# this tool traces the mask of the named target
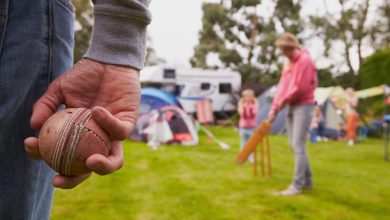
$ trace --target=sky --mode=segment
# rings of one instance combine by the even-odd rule
[[[149,35],[152,40],[152,46],[155,50],[157,56],[163,58],[169,65],[184,66],[190,66],[189,59],[193,56],[194,48],[198,42],[198,34],[202,25],[201,21],[202,17],[202,12],[201,7],[203,2],[219,2],[219,0],[152,0],[149,8],[154,18],[148,28]],[[338,10],[338,0],[328,0],[320,1],[306,0],[310,4],[304,4],[303,10],[303,14],[323,13],[324,5],[324,1],[327,1],[327,6],[330,11],[334,10]],[[321,56],[322,52],[321,51],[322,49],[316,41],[308,42],[307,48],[313,56],[315,58]],[[325,65],[330,61],[321,60],[320,65]],[[375,3],[382,1],[383,0],[371,0]],[[259,10],[263,10],[266,14],[268,9],[264,8]],[[367,54],[372,51],[367,50]],[[263,0],[263,2],[267,2],[267,0]],[[268,4],[264,4],[266,8]],[[375,15],[375,12],[370,13]]]
[[[152,0],[149,8],[153,17],[152,21],[148,28],[148,32],[152,39],[152,46],[156,51],[156,55],[167,61],[167,63],[177,65],[189,65],[188,61],[193,54],[193,48],[198,42],[198,33],[201,28],[202,11],[201,10],[202,0]]]

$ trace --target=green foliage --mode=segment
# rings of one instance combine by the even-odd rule
[[[316,31],[316,35],[321,37],[324,41],[325,48],[324,55],[331,59],[334,53],[339,53],[341,52],[331,51],[336,43],[341,44],[343,46],[341,54],[344,59],[341,63],[348,68],[347,73],[354,73],[347,76],[354,82],[349,84],[355,85],[358,81],[357,74],[364,60],[362,51],[367,48],[377,49],[387,45],[390,43],[390,26],[389,11],[390,5],[388,0],[381,2],[381,5],[377,6],[378,2],[374,4],[372,0],[357,1],[351,0],[340,0],[338,3],[341,10],[338,12],[330,12],[329,8],[325,8],[327,12],[325,16],[321,15],[310,16],[310,21],[313,27]],[[354,68],[352,64],[352,58],[355,57],[352,53],[351,49],[357,50],[359,68]],[[374,9],[377,14],[368,23],[369,11]],[[332,69],[338,73],[339,69]],[[339,66],[338,64],[333,66]]]
[[[156,53],[154,48],[153,48],[151,36],[147,35],[146,46],[146,53],[145,62],[145,66],[149,66],[161,64],[167,62],[162,58],[158,57]]]
[[[378,10],[378,17],[383,18],[378,20],[378,21],[375,26],[370,27],[370,37],[373,41],[374,42],[373,47],[377,50],[382,49],[389,46],[390,44],[390,0],[383,0],[381,5]]]
[[[277,55],[276,48],[274,44],[277,36],[276,28],[280,25],[287,31],[298,33],[303,30],[304,23],[300,17],[301,6],[299,1],[287,0],[275,0],[275,13],[270,20],[264,15],[257,13],[256,9],[262,2],[258,0],[225,0],[220,3],[204,3],[202,7],[203,13],[202,24],[202,28],[199,34],[199,43],[194,50],[194,55],[190,61],[193,67],[210,68],[215,68],[207,64],[207,56],[211,53],[216,53],[223,65],[222,67],[229,67],[241,73],[243,85],[258,83],[263,83],[260,90],[277,82],[276,77],[280,66],[277,61]]]
[[[390,208],[390,195],[389,186],[390,178],[388,174],[389,164],[383,161],[383,140],[366,140],[351,148],[344,142],[330,142],[313,145],[308,143],[307,152],[310,158],[315,186],[314,190],[307,190],[301,195],[289,198],[273,195],[288,186],[292,179],[293,167],[293,156],[284,136],[270,136],[273,171],[272,177],[253,177],[251,164],[238,165],[234,162],[239,146],[239,136],[233,127],[211,127],[211,131],[218,137],[232,146],[231,150],[221,150],[216,143],[210,143],[205,135],[200,135],[200,143],[198,147],[166,146],[155,152],[142,143],[136,142],[125,142],[124,146],[125,162],[124,167],[112,175],[104,176],[94,175],[81,185],[71,190],[56,189],[51,219],[60,220],[125,220],[144,220],[148,219],[169,220],[221,220],[237,220],[241,219],[250,220],[284,220],[303,219],[312,220],[339,219],[359,220],[364,219],[378,220],[387,219]]]
[[[275,12],[274,16],[281,22],[281,26],[285,29],[284,30],[292,33],[297,34],[301,33],[304,29],[304,27],[302,24],[303,21],[301,20],[300,15],[301,5],[292,0],[285,0],[281,1],[277,1],[276,3]]]
[[[332,75],[331,70],[327,68],[322,68],[324,69],[318,69],[317,73],[318,81],[318,86],[321,87],[327,87],[334,86],[336,84],[335,80]]]
[[[385,84],[390,85],[390,46],[389,48],[377,51],[377,52],[367,58],[363,64],[359,72],[359,88],[362,89],[368,88]]]
[[[377,51],[377,52],[367,58],[362,65],[358,75],[359,81],[359,89],[364,89],[373,87],[385,84],[390,85],[390,46],[389,48]],[[385,108],[385,105],[383,96],[379,96],[371,98],[365,100],[361,100],[359,107],[359,112],[363,113],[366,116],[371,119],[381,119],[383,116]]]
[[[357,78],[355,74],[350,72],[346,72],[334,78],[334,80],[336,83],[338,85],[344,88],[353,87],[351,88],[356,88],[357,82]]]
[[[247,7],[255,6],[261,3],[261,0],[233,0],[231,1],[232,3],[232,8],[239,10],[240,8]]]
[[[365,124],[369,124],[373,120],[382,120],[385,113],[385,105],[383,96],[377,96],[371,98],[365,99],[361,99],[359,100],[358,111],[362,120]],[[372,135],[376,137],[378,136],[379,138],[383,136],[381,136],[381,132],[377,132],[377,134]]]
[[[76,17],[76,25],[79,26],[79,29],[75,31],[75,37],[74,58],[75,62],[79,61],[84,55],[87,51],[89,47],[90,39],[92,31],[93,19],[91,2],[87,0],[72,0],[72,4],[74,5],[76,9],[75,13]]]

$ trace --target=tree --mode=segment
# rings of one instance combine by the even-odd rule
[[[340,86],[344,88],[350,87],[355,88],[357,84],[357,78],[355,74],[351,72],[347,72],[343,73],[334,78],[335,83]]]
[[[337,12],[330,12],[326,5],[326,0],[324,0],[326,11],[325,17],[324,15],[310,16],[311,23],[316,30],[318,35],[324,40],[325,48],[325,57],[331,57],[335,55],[330,51],[336,48],[332,46],[340,44],[343,46],[342,56],[344,60],[335,72],[348,72],[350,79],[354,82],[353,85],[356,85],[357,81],[357,74],[364,60],[363,53],[363,49],[375,48],[382,47],[389,44],[389,26],[384,25],[389,22],[389,14],[384,14],[389,12],[388,5],[389,0],[386,0],[382,5],[378,7],[378,12],[387,16],[376,16],[374,21],[368,22],[368,12],[371,7],[375,7],[371,0],[353,1],[355,0],[339,0],[338,2],[341,9]],[[358,67],[354,69],[352,58],[353,60],[353,53],[357,53],[358,57]],[[347,64],[347,68],[346,71],[340,70],[344,65],[342,64]]]
[[[90,39],[92,30],[93,22],[93,15],[91,1],[87,0],[73,0],[72,2],[76,9],[75,13],[76,17],[75,28],[75,37],[74,58],[75,62],[81,59],[87,51],[89,47]]]
[[[322,69],[318,69],[317,73],[318,81],[318,86],[321,87],[327,87],[334,86],[336,83],[335,79],[333,77],[330,69],[328,68],[324,68]]]
[[[257,83],[262,85],[263,89],[277,82],[279,70],[281,66],[277,58],[276,48],[274,44],[277,36],[277,30],[282,31],[289,31],[296,34],[302,31],[304,23],[301,19],[299,14],[301,7],[299,1],[287,0],[274,0],[272,16],[267,16],[260,12],[261,0],[224,0],[219,3],[204,3],[202,7],[203,13],[202,24],[202,28],[199,34],[199,43],[194,50],[194,55],[190,61],[194,67],[211,68],[215,66],[209,62],[210,54],[216,54],[222,64],[220,67],[229,67],[240,72],[242,76],[243,85]]]
[[[364,62],[359,72],[359,88],[362,89],[368,88],[385,84],[390,85],[390,46],[389,48],[377,51],[377,52],[367,58]]]
[[[146,51],[145,66],[149,66],[161,64],[166,62],[165,60],[157,56],[154,48],[153,47],[152,38],[149,36],[151,35],[147,35],[146,45],[147,45]]]
[[[363,63],[359,72],[359,88],[364,89],[385,84],[390,85],[390,76],[389,72],[390,68],[390,46],[386,49],[380,50],[368,57],[366,59]],[[366,99],[364,99],[360,102],[359,107],[359,112],[363,113],[370,116],[374,118],[381,118],[383,115],[385,107],[383,96],[379,96]]]
[[[383,0],[383,4],[378,7],[378,21],[375,25],[371,27],[371,33],[370,33],[374,49],[379,50],[389,46],[390,42],[390,0]]]

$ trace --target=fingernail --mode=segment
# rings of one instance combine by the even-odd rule
[[[27,144],[29,143],[24,142],[24,147],[27,151],[28,149],[28,148],[31,146]]]

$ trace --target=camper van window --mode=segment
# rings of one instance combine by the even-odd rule
[[[180,95],[182,90],[183,90],[184,86],[185,85],[176,85],[175,87],[175,91],[174,95],[179,96]]]
[[[163,77],[167,79],[175,79],[176,77],[176,73],[175,69],[164,69]]]
[[[210,83],[201,83],[201,90],[209,90],[210,88]]]
[[[232,93],[232,85],[229,83],[220,83],[219,86],[219,93],[222,94],[228,94]]]

